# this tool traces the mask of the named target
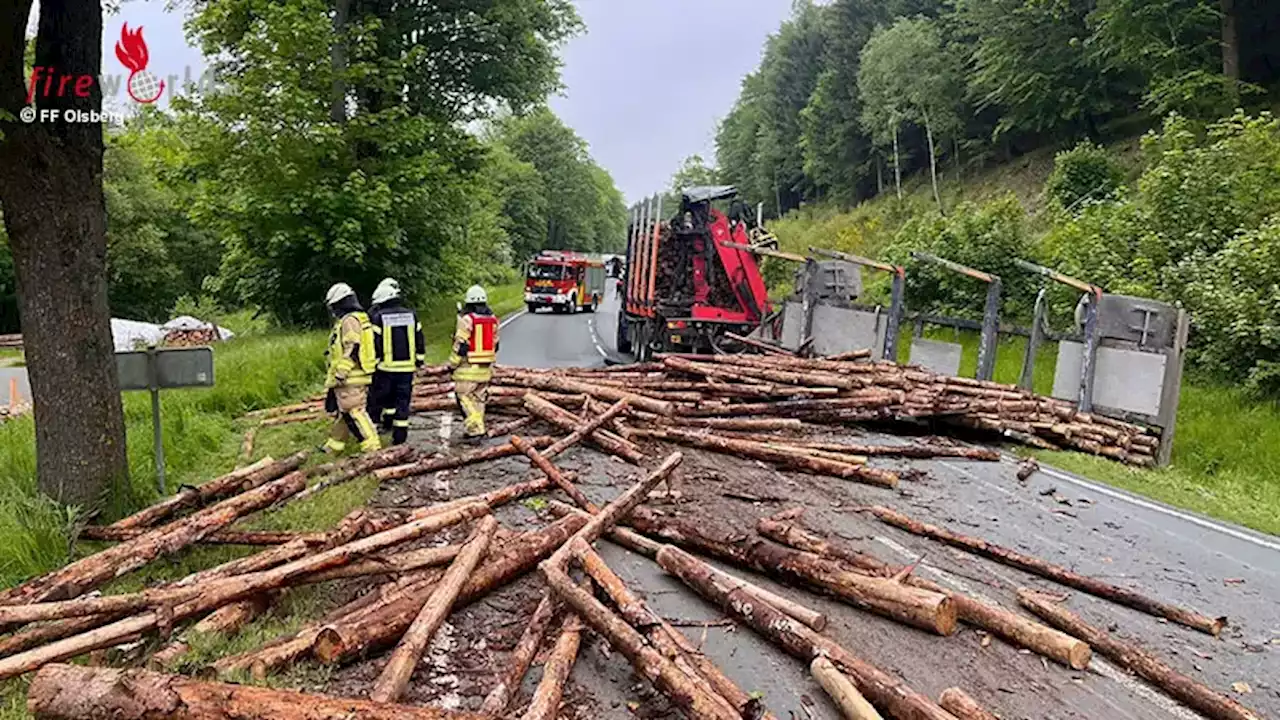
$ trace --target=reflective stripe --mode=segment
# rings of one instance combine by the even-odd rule
[[[410,420],[393,420],[393,427],[408,428],[410,427]]]
[[[365,312],[353,312],[336,322],[330,338],[330,346],[327,352],[330,361],[326,379],[326,387],[332,388],[340,384],[354,386],[369,385],[372,381],[372,374],[376,365],[376,355],[373,328]],[[343,324],[347,317],[357,320],[359,324],[358,334],[353,337],[343,335]],[[355,358],[343,353],[343,346],[349,342],[356,343]],[[340,374],[345,375],[345,379],[340,383],[336,377]]]
[[[486,365],[475,366],[477,365],[463,364],[453,371],[453,378],[455,381],[472,382],[487,382],[491,380],[492,376],[492,369]]]
[[[416,346],[415,331],[417,324],[416,316],[411,312],[399,312],[381,315],[382,353],[383,359],[377,369],[387,372],[412,372],[416,371],[415,358],[418,354]],[[395,352],[395,341],[398,333],[403,333],[406,351],[403,357],[398,357]]]
[[[496,348],[498,328],[498,319],[493,316],[483,316],[471,314],[472,328],[468,345],[468,362],[479,364],[493,363],[496,359]]]

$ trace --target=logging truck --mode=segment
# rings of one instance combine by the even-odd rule
[[[663,219],[661,198],[633,210],[626,252],[626,276],[622,286],[622,314],[617,325],[617,346],[620,352],[633,353],[642,362],[658,352],[697,353],[732,352],[742,349],[732,335],[744,336],[754,331],[772,311],[756,256],[750,249],[754,215],[738,198],[732,186],[690,188],[683,192],[678,212],[671,219]]]

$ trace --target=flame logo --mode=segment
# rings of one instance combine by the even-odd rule
[[[145,104],[154,103],[163,94],[165,85],[164,80],[158,80],[155,75],[146,69],[149,62],[149,51],[142,35],[143,26],[131,31],[126,22],[122,28],[120,41],[115,44],[115,54],[122,64],[131,71],[127,84],[128,93],[134,101]]]

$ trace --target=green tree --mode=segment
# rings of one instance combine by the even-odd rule
[[[519,261],[534,255],[543,248],[547,234],[548,191],[541,175],[533,164],[521,160],[503,143],[495,140],[488,143],[489,159],[484,172],[486,183],[500,200],[502,207],[501,223],[507,234],[514,258]]]
[[[669,183],[668,189],[677,194],[688,187],[718,185],[721,181],[720,174],[716,168],[708,166],[703,158],[697,153],[684,159]]]
[[[741,196],[752,205],[763,202],[770,208],[775,208],[772,180],[762,182],[762,177],[772,175],[768,172],[760,172],[763,162],[758,149],[762,127],[762,112],[759,98],[761,82],[757,73],[744,79],[740,96],[730,112],[719,125],[716,137],[717,163],[722,180],[737,187]]]

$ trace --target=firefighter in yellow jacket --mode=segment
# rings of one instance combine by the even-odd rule
[[[336,417],[330,437],[323,447],[324,452],[335,453],[345,450],[348,438],[354,438],[363,452],[374,451],[380,448],[378,433],[366,409],[368,392],[376,366],[375,346],[372,327],[352,288],[343,282],[330,287],[325,300],[331,313],[336,318],[326,353],[328,357],[326,411]]]
[[[449,363],[452,370],[456,396],[464,418],[465,435],[469,438],[482,437],[485,433],[485,412],[492,372],[498,348],[499,322],[488,305],[486,291],[478,285],[467,290],[464,304],[460,306]]]

